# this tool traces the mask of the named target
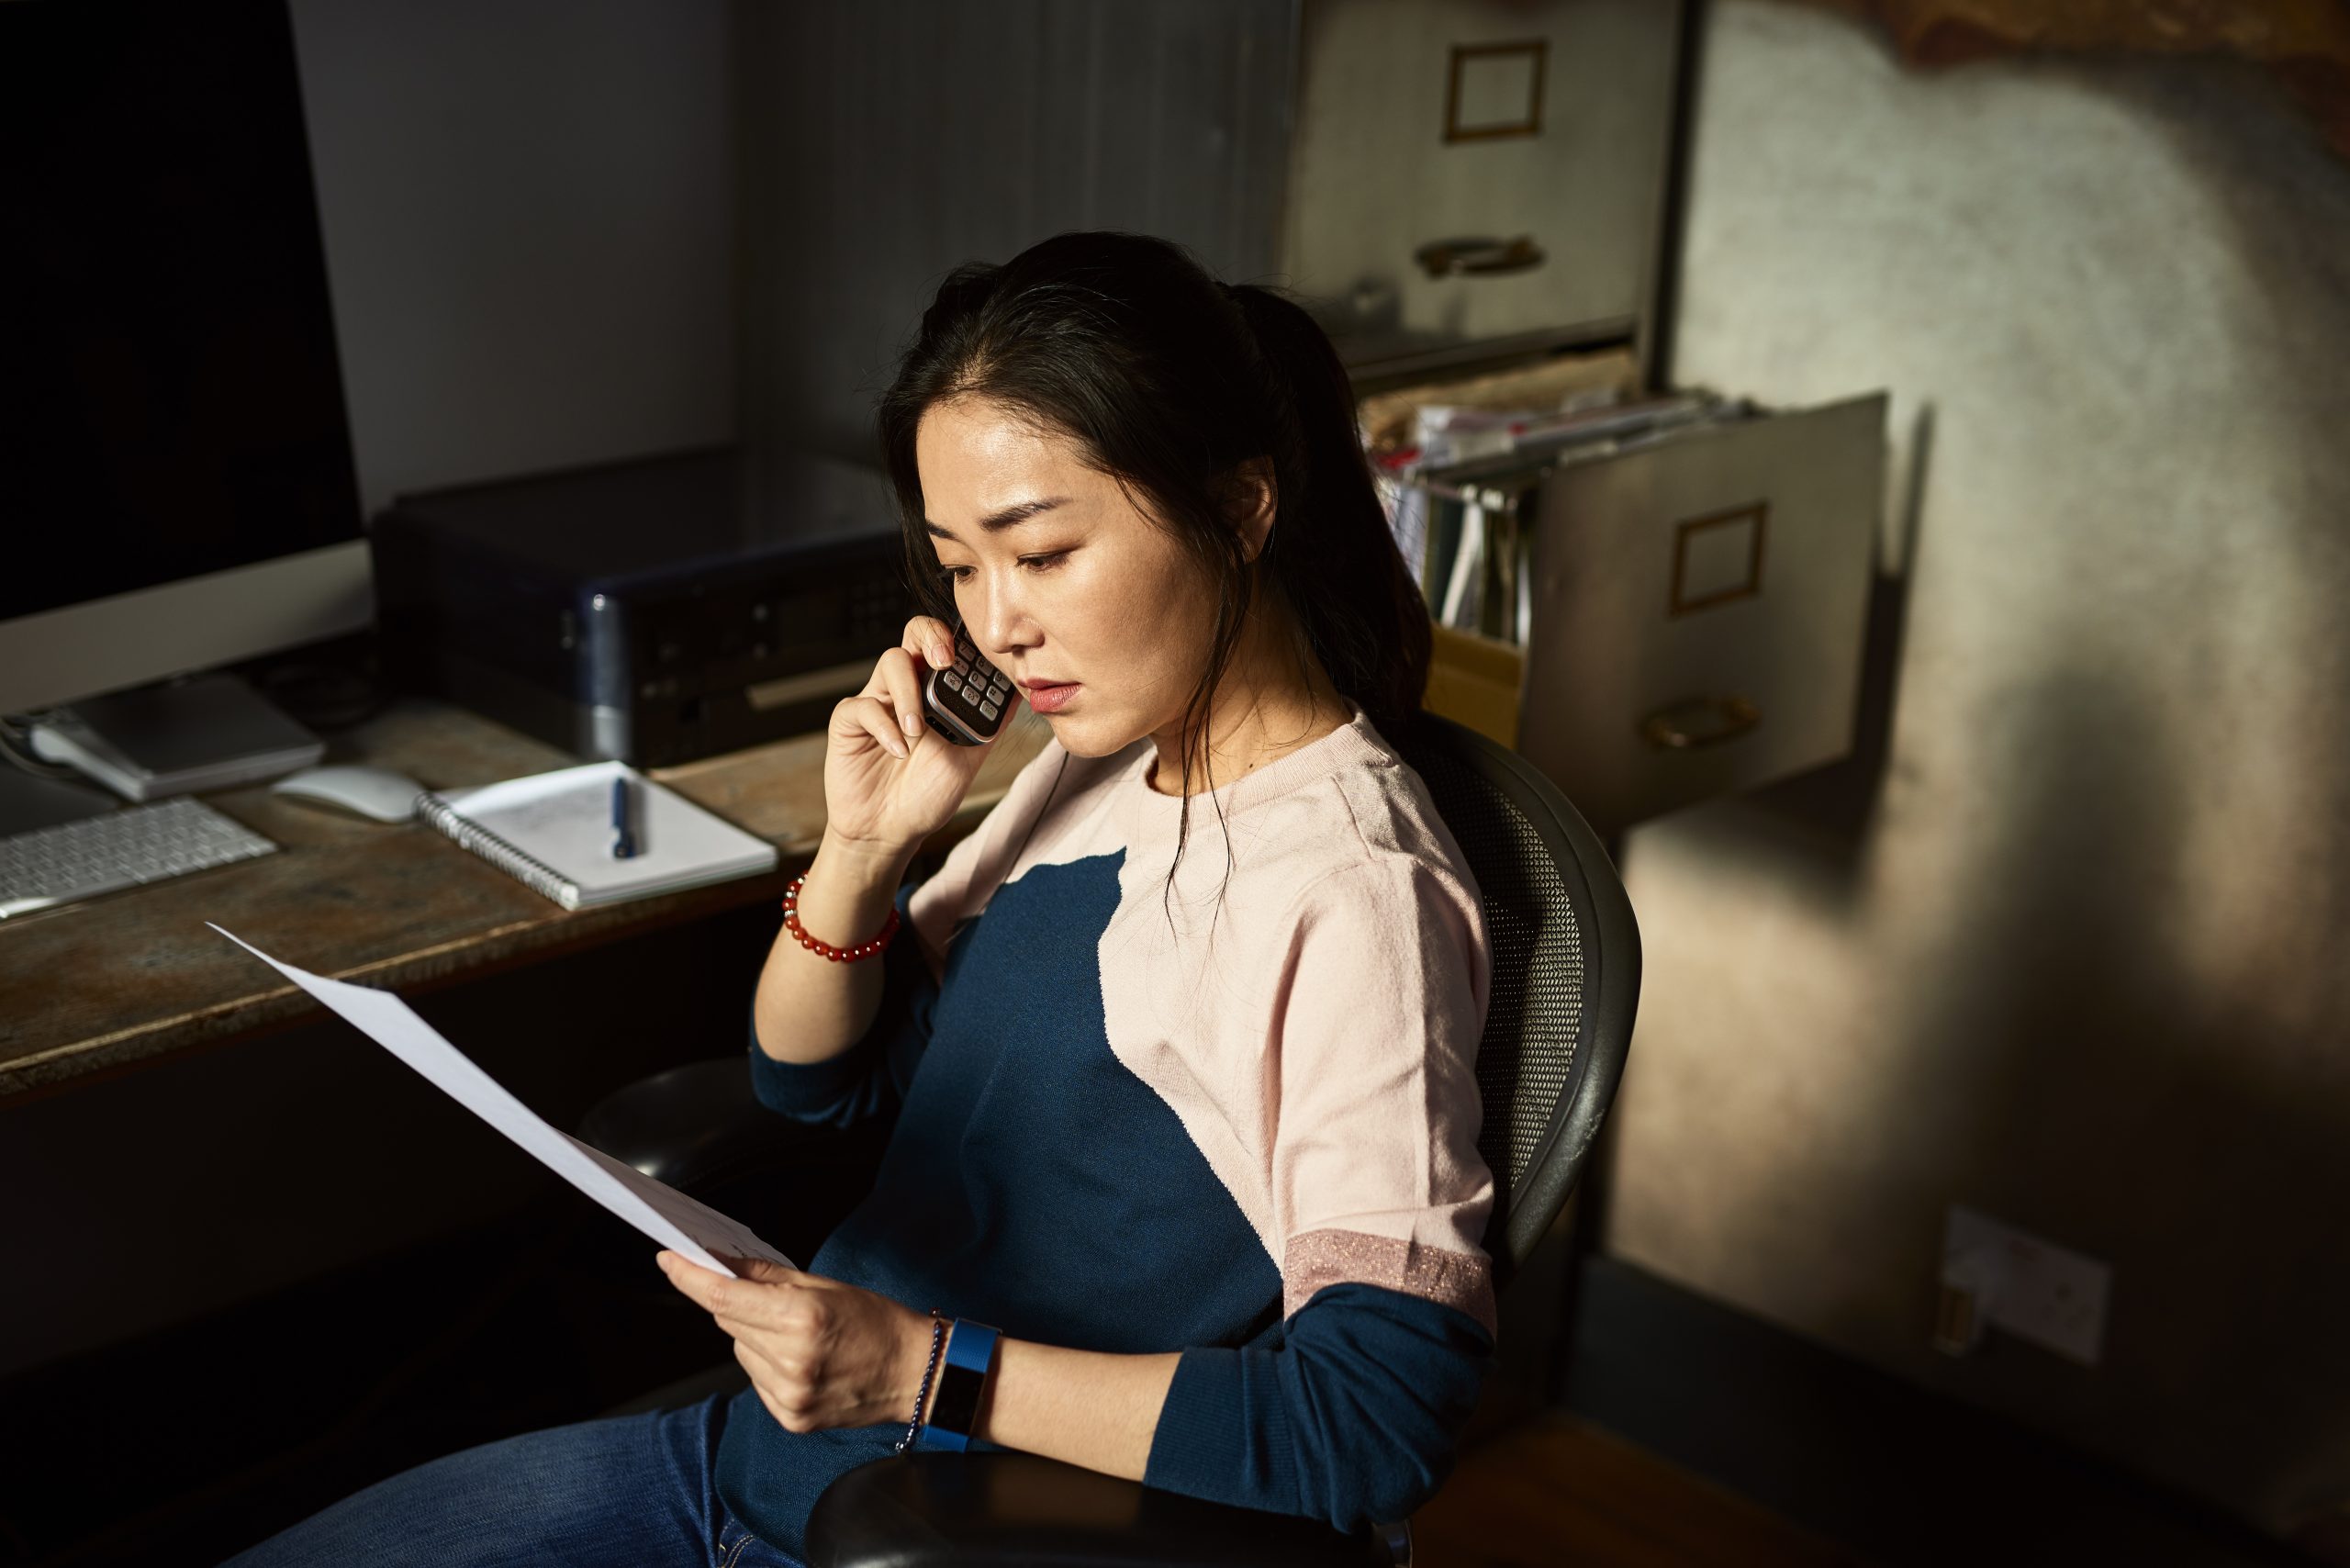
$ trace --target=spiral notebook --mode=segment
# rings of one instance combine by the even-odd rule
[[[671,892],[771,870],[778,861],[776,848],[620,762],[599,762],[464,790],[428,792],[419,801],[418,815],[452,839],[570,911]],[[634,857],[613,857],[612,781],[627,779]]]

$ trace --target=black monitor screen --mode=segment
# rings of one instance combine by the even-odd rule
[[[361,527],[291,28],[284,0],[0,0],[0,620],[358,538]]]

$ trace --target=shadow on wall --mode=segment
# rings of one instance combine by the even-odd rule
[[[1910,1021],[1909,1081],[1897,1103],[1937,1108],[1917,1125],[1920,1166],[1950,1173],[1954,1198],[1993,1215],[2031,1215],[2035,1227],[2119,1267],[2100,1366],[2088,1374],[2009,1339],[1927,1376],[1948,1394],[1997,1408],[2040,1408],[2075,1434],[2128,1452],[2154,1432],[2173,1479],[2238,1505],[2255,1499],[2267,1529],[2288,1529],[2320,1499],[2292,1496],[2297,1471],[2322,1475],[2321,1457],[2341,1441],[2350,1361],[2338,1330],[2345,1260],[2315,1206],[2304,1247],[2288,1246],[2296,1200],[2341,1190],[2350,1106],[2309,1093],[2286,1071],[2294,1042],[2255,1038],[2261,1025],[2199,984],[2165,943],[2157,912],[2192,896],[2171,853],[2195,807],[2178,787],[2188,745],[2143,692],[2102,671],[2060,670],[2011,695],[2027,752],[2045,761],[2011,780],[1998,836],[1951,897],[1968,913],[1953,949],[1940,958]]]
[[[1964,1362],[1924,1363],[1929,1385],[1989,1409],[2032,1410],[2100,1449],[2142,1451],[2136,1433],[2161,1432],[2170,1479],[2242,1507],[2271,1531],[2338,1529],[2333,1481],[2350,1393],[2350,1359],[2334,1310],[2346,1294],[2337,1202],[2350,1136],[2350,1104],[2309,1092],[2288,1069],[2306,1039],[2263,1037],[2269,1025],[2204,986],[2165,943],[2161,912],[2196,896],[2175,850],[2198,806],[2181,789],[2196,742],[2177,724],[2174,706],[2109,669],[2054,669],[2005,694],[2018,755],[2039,759],[2007,780],[1996,832],[1946,902],[1965,913],[1951,944],[1916,980],[1901,1058],[1908,1082],[1877,1086],[1870,1103],[1931,1109],[1909,1128],[1906,1170],[1943,1172],[1953,1198],[1993,1215],[2030,1216],[2033,1226],[2089,1255],[2122,1261],[2101,1367],[2087,1374],[2020,1342],[1998,1338]],[[1907,609],[1906,581],[1880,576],[1874,589],[1856,749],[1847,760],[1754,794],[1694,827],[1749,876],[1788,877],[1815,900],[1863,918],[1862,869],[1887,772]],[[1886,1328],[1857,1301],[1862,1319],[1828,1327],[1831,1339],[1881,1343]],[[2308,1202],[2305,1244],[2280,1247],[2296,1193]],[[1921,1274],[1910,1321],[1930,1323],[1934,1292]]]
[[[2137,1212],[2165,1220],[2158,1236],[2196,1238],[2199,1267],[2169,1306],[2171,1349],[2183,1363],[2170,1411],[2204,1413],[2228,1494],[2252,1498],[2258,1517],[2331,1562],[2350,1565],[2350,1231],[2340,1204],[2350,1185],[2350,1077],[2342,1061],[2350,1014],[2350,621],[2343,608],[2350,582],[2349,376],[2342,369],[2350,314],[2350,171],[2251,66],[2230,66],[2248,95],[2276,99],[2274,114],[2213,116],[2207,80],[2185,64],[2107,84],[2138,100],[2211,199],[2215,227],[2250,284],[2226,295],[2230,335],[2261,347],[2281,372],[2258,386],[2214,385],[2212,403],[2238,421],[2215,438],[2253,440],[2274,457],[2263,475],[2280,493],[2247,513],[2274,529],[2244,542],[2266,591],[2216,584],[2211,620],[2235,647],[2232,688],[2271,689],[2263,727],[2185,724],[2181,746],[2229,745],[2254,788],[2204,807],[2238,889],[2229,903],[2260,917],[2232,924],[2223,1002],[2205,989],[2156,1014],[2175,1035],[2191,1026],[2199,1051],[2180,1058],[2163,1119],[2130,1128],[2121,1164],[2181,1191],[2176,1209],[2152,1193]],[[2237,526],[2228,496],[2213,496],[2208,527]],[[2194,901],[2199,889],[2185,881],[2170,896]]]

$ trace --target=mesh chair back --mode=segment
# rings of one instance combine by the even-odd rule
[[[1551,781],[1516,754],[1460,723],[1426,713],[1395,748],[1418,773],[1478,881],[1493,958],[1488,1014],[1475,1067],[1484,1112],[1479,1148],[1495,1180],[1496,1203],[1484,1244],[1504,1280],[1526,1261],[1562,1206],[1580,1176],[1619,1081],[1636,1010],[1640,964],[1638,930],[1622,883],[1595,835]]]

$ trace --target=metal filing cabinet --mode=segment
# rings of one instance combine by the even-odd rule
[[[1601,831],[1812,768],[1847,755],[1852,742],[1883,472],[1886,396],[1880,392],[1811,409],[1750,416],[1675,429],[1654,442],[1556,466],[1535,490],[1529,626],[1519,711],[1517,749],[1555,779]]]
[[[1707,395],[1680,395],[1676,417],[1624,436],[1599,434],[1427,469],[1412,479],[1428,520],[1417,552],[1433,613],[1454,632],[1440,641],[1440,656],[1465,644],[1488,667],[1507,666],[1506,720],[1496,726],[1490,694],[1477,714],[1454,714],[1500,735],[1551,777],[1603,834],[1718,794],[1756,787],[1841,758],[1852,745],[1884,473],[1886,397],[1881,391],[1804,410],[1773,410]]]
[[[1309,296],[1361,386],[1413,383],[1428,398],[1502,367],[1631,350],[1631,401],[1668,400],[1674,389],[1655,384],[1655,315],[1684,8],[1648,0],[1309,0],[1301,12],[1299,95],[1281,252],[1292,285]],[[1457,465],[1430,475],[1440,486],[1484,496],[1495,543],[1521,554],[1498,578],[1511,602],[1458,622],[1520,661],[1511,744],[1550,776],[1602,832],[1836,760],[1851,748],[1884,466],[1885,395],[1874,392],[1811,409],[1775,410],[1703,394],[1704,414],[1638,432]],[[1429,559],[1423,583],[1441,623],[1449,604],[1446,559]]]
[[[1414,365],[1475,364],[1528,349],[1632,338],[1651,312],[1670,156],[1681,6],[1660,0],[1312,0],[1300,12],[1297,98],[1281,252],[1286,282],[1308,297],[1360,380],[1390,376]]]

